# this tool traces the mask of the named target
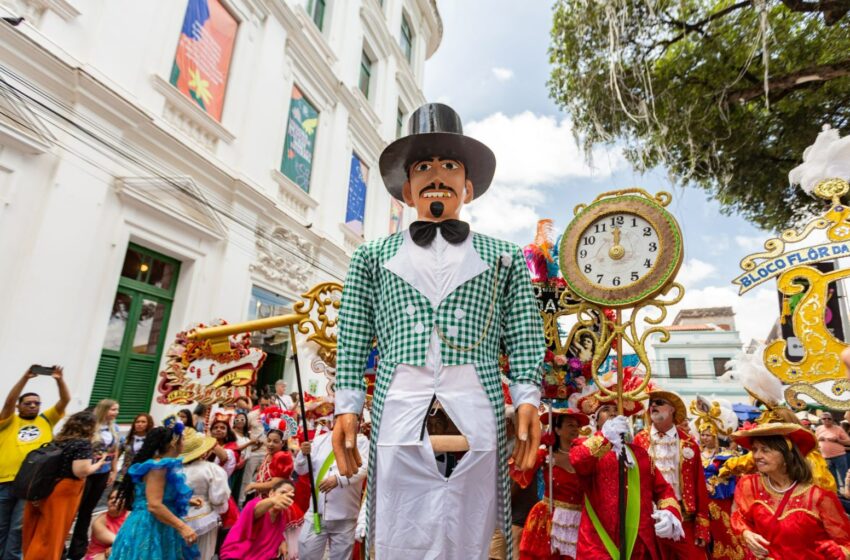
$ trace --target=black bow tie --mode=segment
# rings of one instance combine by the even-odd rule
[[[434,239],[439,228],[444,239],[451,244],[459,244],[466,240],[470,231],[470,227],[468,223],[454,219],[450,219],[438,222],[420,221],[413,222],[409,228],[413,241],[421,247],[429,246]]]

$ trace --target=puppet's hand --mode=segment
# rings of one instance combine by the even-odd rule
[[[540,444],[541,432],[541,427],[537,408],[529,403],[523,403],[518,406],[516,412],[516,436],[517,440],[512,457],[517,468],[522,471],[532,469],[535,464],[537,456],[537,451]]]
[[[346,413],[336,416],[333,432],[332,441],[333,449],[339,473],[343,476],[350,477],[354,475],[362,464],[358,449],[356,440],[358,431],[358,415],[353,413]]]

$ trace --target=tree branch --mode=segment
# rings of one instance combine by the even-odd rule
[[[835,24],[845,15],[850,11],[850,0],[819,0],[815,1],[797,0],[780,0],[789,10],[797,12],[823,12],[825,24],[829,26]]]
[[[825,82],[841,77],[850,76],[850,59],[836,63],[814,66],[770,79],[768,83],[768,89],[770,93],[777,92],[786,92],[790,90],[806,87],[812,84]],[[764,87],[760,85],[731,92],[728,97],[727,104],[745,103],[764,95]]]
[[[703,27],[707,24],[712,22],[740,9],[751,5],[751,0],[742,0],[742,1],[729,6],[702,19],[692,24],[671,18],[667,23],[684,30],[678,35],[671,39],[659,42],[666,48],[684,38],[689,34],[695,32],[703,32]],[[803,1],[801,0],[789,0],[792,1]]]

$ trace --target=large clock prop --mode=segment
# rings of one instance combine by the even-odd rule
[[[675,219],[665,208],[673,197],[663,191],[654,196],[641,189],[626,189],[601,194],[589,205],[580,205],[575,208],[575,217],[565,230],[560,247],[560,266],[572,297],[577,300],[578,336],[592,337],[595,349],[591,371],[604,401],[616,400],[621,415],[624,401],[640,400],[651,376],[652,368],[646,350],[646,344],[651,334],[659,334],[663,343],[669,339],[669,334],[662,325],[668,314],[668,307],[679,302],[684,294],[684,288],[674,281],[684,254],[681,231]],[[646,372],[641,382],[628,391],[624,390],[622,356],[624,345],[631,346]],[[617,351],[617,389],[610,388],[598,378],[599,366],[613,348]],[[598,323],[598,317],[605,317],[604,309],[614,309],[614,316]]]

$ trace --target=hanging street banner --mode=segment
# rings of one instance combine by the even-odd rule
[[[281,168],[281,172],[295,183],[305,192],[309,192],[313,153],[316,140],[316,132],[318,124],[318,111],[304,96],[298,86],[293,86],[292,91],[290,109]]]
[[[186,10],[169,82],[185,95],[194,101],[200,108],[217,121],[221,120],[225,92],[238,24],[236,20],[218,0],[189,0]]]
[[[850,256],[850,242],[840,241],[809,247],[805,247],[769,258],[761,262],[750,271],[744,272],[732,282],[740,287],[739,296],[771,279],[776,277],[792,267]]]

